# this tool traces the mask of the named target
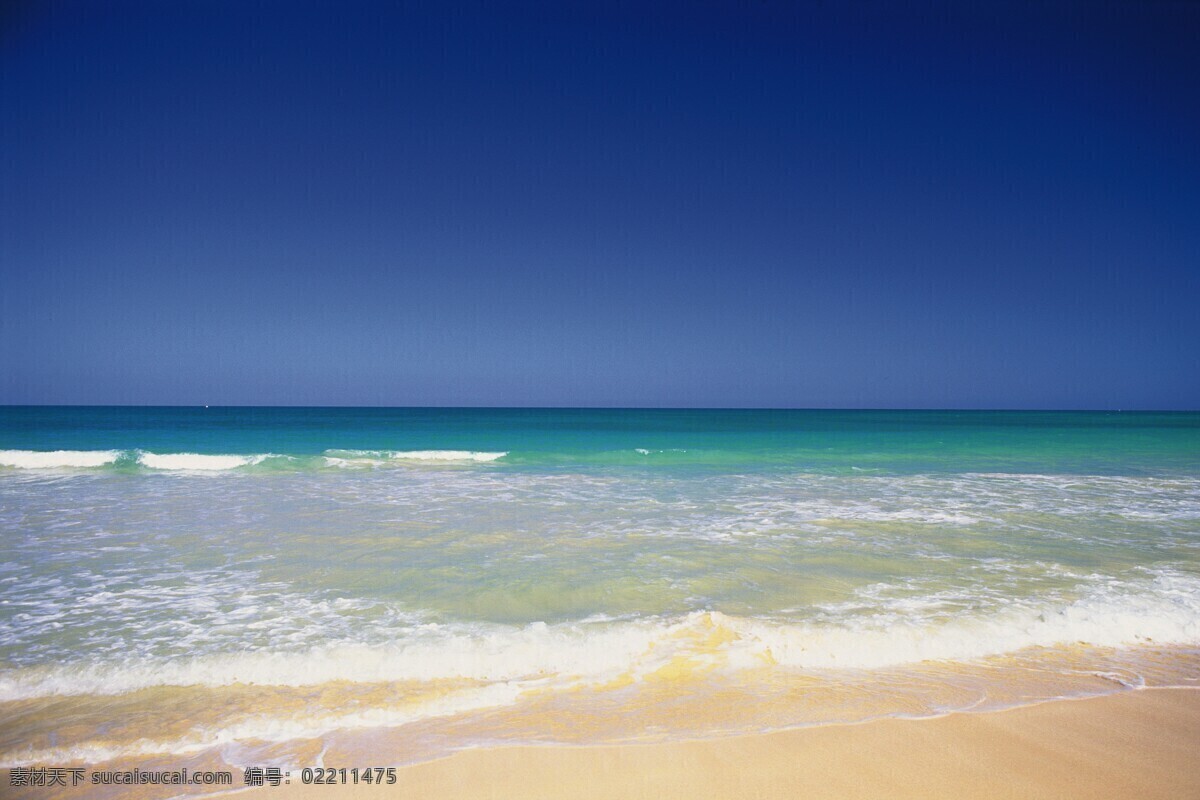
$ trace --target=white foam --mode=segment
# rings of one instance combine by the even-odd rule
[[[122,452],[113,450],[103,451],[52,451],[2,450],[0,454],[0,466],[29,469],[78,468],[91,468],[103,466],[115,462],[120,456]]]
[[[325,455],[326,462],[332,466],[354,466],[378,464],[388,462],[416,461],[421,462],[474,462],[479,463],[495,461],[506,456],[508,452],[496,452],[449,450],[387,451],[355,450],[326,450]]]
[[[0,701],[56,695],[120,694],[154,686],[223,686],[241,684],[280,686],[307,686],[341,680],[364,683],[451,678],[496,681],[553,677],[601,677],[615,675],[637,660],[673,626],[653,619],[612,625],[563,624],[551,627],[541,622],[522,627],[496,625],[422,626],[394,644],[383,646],[340,644],[294,653],[252,652],[137,663],[80,665],[72,667],[43,667],[0,673]]]
[[[259,463],[270,456],[266,454],[245,456],[241,455],[206,455],[191,453],[159,454],[143,452],[138,455],[138,462],[148,468],[162,470],[195,471],[216,471],[227,470]]]
[[[957,616],[949,621],[931,624],[919,615],[897,618],[891,615],[870,616],[833,625],[809,624],[777,625],[754,619],[731,619],[728,624],[738,635],[739,646],[756,655],[768,653],[777,663],[805,668],[873,668],[935,660],[964,661],[1015,652],[1027,648],[1081,644],[1103,647],[1120,647],[1154,642],[1161,644],[1200,644],[1200,586],[1194,577],[1162,572],[1150,585],[1131,591],[1129,586],[1100,583],[1090,592],[1070,603],[1010,600],[993,612]]]
[[[502,683],[458,692],[401,709],[373,707],[342,714],[302,714],[292,717],[257,716],[220,727],[200,727],[187,736],[172,740],[139,739],[126,745],[84,744],[71,747],[16,751],[0,755],[0,767],[8,768],[50,763],[98,763],[124,757],[165,754],[182,755],[245,741],[281,742],[312,738],[334,730],[397,727],[421,720],[510,705],[517,701],[525,689],[521,683]]]
[[[489,452],[442,450],[424,450],[422,451],[407,451],[393,452],[390,457],[395,460],[444,461],[461,461],[488,462],[497,460],[507,455],[507,452]]]
[[[962,526],[977,524],[981,519],[953,511],[942,511],[934,509],[907,509],[888,511],[858,506],[832,507],[822,506],[819,519],[826,521],[845,520],[876,522],[904,522]]]
[[[612,622],[546,624],[535,623],[521,627],[495,624],[416,625],[387,645],[332,644],[300,652],[261,651],[114,663],[30,668],[0,673],[0,702],[53,695],[119,694],[153,686],[225,686],[239,683],[284,686],[316,685],[332,681],[377,682],[463,678],[486,682],[544,679],[565,682],[604,682],[623,674],[646,675],[682,654],[734,669],[771,663],[803,669],[853,668],[868,669],[934,660],[965,661],[1041,646],[1090,645],[1112,648],[1143,643],[1200,645],[1200,582],[1194,576],[1165,572],[1137,585],[1099,580],[1094,588],[1071,602],[1049,598],[1007,601],[979,611],[951,616],[901,603],[896,613],[880,612],[830,621],[776,621],[699,611],[676,617],[650,617]],[[714,626],[726,632],[717,646],[708,646]]]

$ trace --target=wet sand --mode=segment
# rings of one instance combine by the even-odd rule
[[[917,720],[889,719],[853,725],[822,727],[726,739],[637,746],[557,747],[514,747],[465,751],[443,759],[401,769],[395,787],[279,787],[237,794],[242,798],[294,797],[526,798],[841,798],[1200,798],[1200,690],[1138,690],[1100,698],[1054,702],[1003,711]]]
[[[1151,689],[1083,700],[1066,700],[989,713],[958,713],[932,719],[890,719],[712,740],[617,746],[529,746],[466,750],[441,759],[397,769],[397,783],[390,786],[302,786],[296,773],[290,785],[224,792],[241,800],[280,798],[345,798],[349,800],[390,797],[451,799],[626,798],[832,798],[1175,798],[1200,797],[1200,689]],[[162,797],[177,794],[160,787],[98,792],[93,786],[49,793],[61,797]],[[0,797],[48,797],[47,789],[11,787],[5,773]],[[242,784],[242,775],[235,772],[235,787]]]

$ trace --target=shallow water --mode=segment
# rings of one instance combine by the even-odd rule
[[[622,741],[718,734],[892,715],[922,715],[1200,680],[1200,415],[1096,413],[249,409],[5,409],[0,414],[0,764],[208,754],[234,764],[269,759],[301,766],[316,752],[389,746],[393,764],[488,741]]]

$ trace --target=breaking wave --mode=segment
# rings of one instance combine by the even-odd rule
[[[0,468],[27,470],[93,470],[101,468],[136,469],[181,472],[217,472],[255,467],[289,470],[314,469],[333,467],[363,467],[453,464],[480,464],[494,462],[507,456],[507,452],[440,450],[393,451],[387,450],[328,450],[320,455],[241,454],[161,453],[138,450],[52,451],[0,450]]]
[[[0,674],[0,701],[60,695],[119,694],[156,686],[225,686],[237,684],[300,686],[345,681],[361,683],[461,679],[489,682],[537,679],[589,683],[646,677],[680,656],[717,668],[738,669],[772,666],[801,669],[872,669],[930,661],[965,661],[1012,653],[1028,648],[1076,645],[1116,647],[1144,644],[1200,645],[1200,578],[1164,570],[1145,583],[1099,582],[1070,603],[1048,598],[1007,601],[1004,606],[949,618],[910,613],[843,614],[828,620],[786,621],[702,611],[671,617],[655,616],[618,620],[600,618],[551,625],[537,622],[522,626],[487,623],[408,624],[396,630],[390,644],[333,643],[299,652],[258,651],[210,654],[184,659],[147,658],[141,661],[29,667]]]
[[[0,450],[0,466],[21,469],[95,468],[115,463],[123,452],[114,450],[98,451],[74,451],[70,450],[52,451]]]

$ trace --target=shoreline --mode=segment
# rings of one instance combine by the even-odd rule
[[[1055,700],[996,711],[960,712],[920,719],[889,718],[721,738],[649,744],[603,745],[530,745],[475,748],[400,768],[395,786],[289,786],[240,789],[220,794],[241,799],[344,797],[354,800],[392,796],[419,798],[579,798],[793,798],[850,800],[860,798],[1175,798],[1200,796],[1200,690],[1188,688],[1147,688],[1088,698]]]
[[[158,786],[59,789],[10,787],[8,770],[0,771],[5,797],[148,799],[187,796],[248,800],[340,798],[351,800],[398,797],[444,800],[654,798],[713,800],[736,798],[830,800],[976,798],[1139,799],[1200,797],[1200,688],[1142,688],[1096,697],[1054,700],[994,711],[953,712],[937,717],[876,719],[862,722],[819,725],[767,733],[643,744],[595,745],[506,745],[465,749],[440,758],[397,768],[395,785],[303,785],[295,772],[290,785],[242,788],[243,773],[235,769],[233,789],[181,792]],[[388,756],[382,751],[371,754],[325,754],[326,767],[381,766]],[[126,769],[134,765],[109,761],[104,769]]]

